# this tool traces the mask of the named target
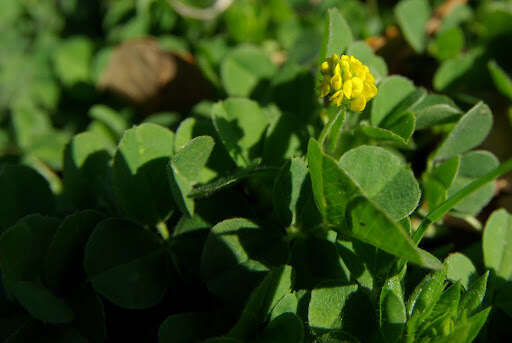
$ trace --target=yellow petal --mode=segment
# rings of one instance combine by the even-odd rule
[[[331,90],[330,86],[328,82],[323,82],[320,86],[320,93],[321,97],[324,97],[329,94],[330,90]]]
[[[375,83],[375,80],[372,74],[368,71],[366,75],[365,81],[367,81],[373,84]]]
[[[353,97],[357,97],[362,94],[364,87],[363,81],[359,78],[358,77],[354,77],[353,79],[352,77],[352,95]]]
[[[335,53],[334,53],[331,58],[332,64],[334,65],[338,63],[339,63],[339,56]]]
[[[325,61],[321,63],[321,73],[323,74],[327,74],[331,71],[330,70],[329,62]]]
[[[341,67],[343,71],[343,75],[345,79],[349,79],[352,78],[352,75],[350,66],[348,62],[344,61],[341,62]]]
[[[365,82],[364,86],[364,90],[363,92],[365,96],[369,99],[370,99],[376,96],[377,92],[377,89],[375,85],[371,83]]]
[[[343,85],[343,91],[345,96],[349,99],[352,97],[352,90],[353,86],[352,83],[352,79],[345,81],[345,83]]]
[[[343,91],[341,90],[339,90],[330,97],[330,101],[335,104],[335,105],[339,107],[340,106],[343,99]]]
[[[342,79],[340,74],[338,73],[333,76],[330,81],[330,84],[333,90],[337,91],[341,89],[342,85]]]
[[[339,63],[337,63],[334,68],[333,74],[335,75],[337,74],[341,74],[341,68]]]
[[[360,96],[353,99],[350,104],[350,109],[355,112],[359,112],[363,111],[366,105],[366,100],[364,96]]]

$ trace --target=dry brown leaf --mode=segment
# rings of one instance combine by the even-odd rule
[[[211,96],[212,88],[202,75],[194,62],[194,58],[190,55],[178,55],[162,51],[157,41],[151,38],[144,38],[129,41],[118,46],[114,51],[98,85],[100,89],[110,91],[123,97],[147,113],[163,110],[185,110],[202,99]]]

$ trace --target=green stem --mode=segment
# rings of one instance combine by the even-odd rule
[[[169,236],[169,231],[165,221],[160,221],[162,222],[157,223],[156,227],[158,231],[164,240],[168,240]]]
[[[471,194],[490,182],[512,170],[512,159],[510,159],[494,170],[474,181],[452,196],[430,212],[422,221],[420,225],[413,235],[413,241],[417,244],[420,242],[429,226],[434,222],[439,220],[447,213],[464,199]]]

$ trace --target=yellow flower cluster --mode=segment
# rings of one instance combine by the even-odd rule
[[[330,95],[329,100],[338,107],[344,104],[348,104],[351,110],[355,112],[359,112],[363,111],[368,101],[377,95],[377,90],[374,77],[370,73],[369,68],[353,56],[343,55],[340,58],[336,53],[321,63],[321,71],[323,79],[319,87],[322,98],[323,97]]]

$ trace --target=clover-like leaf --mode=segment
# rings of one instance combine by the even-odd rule
[[[246,97],[250,96],[252,91],[258,86],[258,83],[266,79],[270,79],[275,72],[276,68],[265,51],[253,46],[246,45],[235,48],[223,59],[221,66],[221,76],[222,82],[228,94],[232,96],[239,96]]]
[[[455,127],[448,135],[436,151],[433,158],[436,160],[443,160],[451,158],[458,154],[463,153],[481,144],[488,134],[492,126],[493,121],[492,112],[486,104],[481,102],[477,104],[462,116]]]
[[[106,201],[111,201],[109,191],[111,154],[109,142],[105,140],[102,136],[92,131],[87,131],[74,136],[66,147],[64,153],[63,169],[64,177],[64,190],[66,194],[71,200],[74,205],[79,208],[89,208],[94,207],[97,202],[101,200]]]
[[[497,277],[503,281],[512,279],[512,250],[508,248],[512,242],[512,217],[505,209],[501,209],[494,212],[486,223],[482,239],[482,243],[484,262],[486,267],[494,271]]]
[[[394,220],[399,220],[410,214],[417,206],[420,196],[419,186],[411,171],[397,156],[382,148],[371,146],[362,146],[351,150],[344,154],[338,163],[357,185],[362,194],[376,203]]]
[[[60,290],[65,289],[66,280],[71,279],[75,275],[80,275],[83,256],[84,248],[90,235],[96,226],[104,217],[100,212],[89,210],[73,213],[64,220],[56,231],[47,252],[44,264],[45,278],[48,287],[54,290]]]
[[[409,80],[400,76],[391,76],[381,81],[378,88],[378,92],[373,102],[371,112],[371,124],[374,126],[379,126],[382,121],[403,101],[415,91],[414,84]]]
[[[212,138],[208,136],[199,136],[190,141],[174,155],[170,162],[170,166],[169,181],[171,186],[173,198],[183,213],[187,213],[192,216],[194,212],[194,200],[188,197],[194,186],[199,180],[202,170],[207,162],[215,144]]]
[[[166,253],[159,237],[153,233],[127,220],[110,218],[99,223],[91,235],[85,249],[84,264],[85,270],[90,281],[96,291],[117,305],[124,308],[135,309],[147,308],[155,305],[160,301],[168,286],[169,282],[168,262]]]
[[[323,58],[332,56],[335,53],[339,55],[345,51],[352,42],[353,38],[352,32],[345,19],[336,8],[333,8],[328,10],[328,19],[324,36],[324,45],[323,49],[324,53],[322,54]]]
[[[427,0],[401,0],[395,8],[395,13],[398,22],[406,39],[413,48],[416,51],[421,53],[426,47],[427,36],[425,28],[427,22],[430,17],[430,13],[431,11],[430,6]]]
[[[172,192],[168,180],[168,161],[174,153],[174,136],[173,132],[161,126],[154,124],[145,123],[125,131],[114,157],[113,169],[112,173],[113,183],[118,203],[128,216],[144,224],[153,225],[166,219],[171,213],[175,207],[172,197]]]
[[[0,170],[0,188],[2,191],[2,200],[0,200],[0,232],[6,229],[24,216],[34,213],[51,214],[55,211],[55,199],[47,181],[36,171],[29,167],[21,165],[4,165]]]
[[[257,103],[249,99],[237,98],[229,98],[215,104],[212,111],[212,116],[215,128],[222,142],[237,165],[241,167],[248,167],[254,164],[255,159],[261,157],[261,148],[259,144],[264,136],[265,131],[268,125],[268,120],[266,115]]]

